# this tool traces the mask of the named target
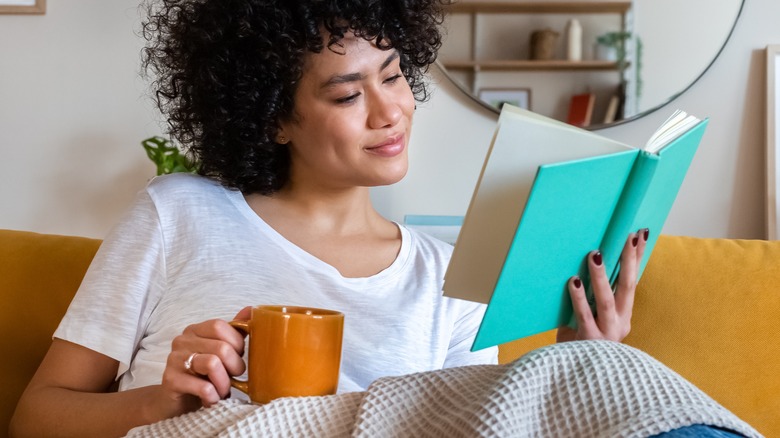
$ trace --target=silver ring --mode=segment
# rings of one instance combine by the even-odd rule
[[[194,370],[192,369],[192,365],[193,359],[200,353],[193,353],[185,360],[184,365],[185,370],[193,374],[196,374]]]

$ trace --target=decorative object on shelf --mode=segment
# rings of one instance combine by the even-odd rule
[[[527,110],[531,110],[531,92],[530,88],[484,88],[479,90],[478,95],[480,100],[499,110],[507,103]]]
[[[45,14],[46,8],[46,0],[0,0],[0,14]]]
[[[546,28],[546,29],[534,31],[531,35],[530,42],[530,52],[532,60],[550,60],[554,58],[556,45],[559,32],[553,31],[552,29]]]
[[[567,60],[572,61],[582,61],[582,28],[579,21],[576,19],[572,19],[568,21],[566,30],[567,36]]]
[[[198,162],[189,158],[183,153],[169,140],[161,137],[156,136],[143,140],[141,143],[150,159],[157,167],[157,175],[167,174],[179,172],[183,172],[196,173],[199,166]]]
[[[643,83],[641,74],[642,66],[642,58],[643,44],[640,36],[634,36],[629,32],[608,32],[597,37],[595,49],[596,59],[606,61],[616,62],[620,70],[628,67],[627,54],[627,48],[629,44],[633,44],[631,60],[633,67],[634,77],[630,79],[635,82],[634,93],[637,99],[641,96]]]
[[[626,49],[626,41],[631,37],[631,33],[627,32],[608,32],[598,36],[596,40],[596,58],[600,60],[622,63],[625,61]]]

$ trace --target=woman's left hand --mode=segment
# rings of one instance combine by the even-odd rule
[[[577,330],[567,327],[561,327],[557,333],[557,342],[599,339],[617,341],[622,341],[630,331],[632,312],[638,273],[649,231],[644,229],[630,234],[623,249],[620,260],[620,272],[618,278],[616,291],[613,293],[609,280],[605,272],[601,253],[595,250],[588,255],[588,265],[592,287],[596,303],[596,315],[594,316],[588,303],[583,282],[578,276],[573,277],[567,282],[577,323]]]

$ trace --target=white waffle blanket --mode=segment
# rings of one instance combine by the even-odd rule
[[[752,437],[761,437],[758,432],[677,374],[643,352],[622,344],[605,341],[588,341],[558,344],[536,350],[509,364],[461,367],[379,379],[365,391],[321,397],[284,398],[264,405],[255,405],[234,400],[225,400],[210,408],[131,430],[129,437],[371,437],[644,437],[692,424],[708,424],[733,430]]]

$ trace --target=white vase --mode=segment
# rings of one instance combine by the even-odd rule
[[[582,28],[578,20],[572,19],[567,22],[567,59],[570,61],[578,61],[582,60]]]

